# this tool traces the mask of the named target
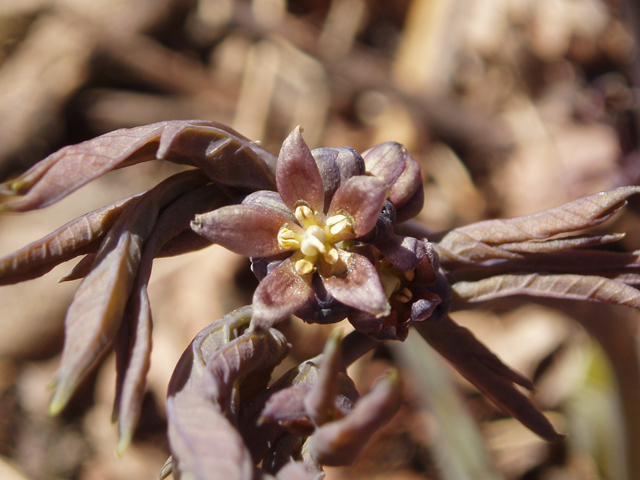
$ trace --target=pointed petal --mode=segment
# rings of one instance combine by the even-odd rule
[[[294,263],[296,255],[281,262],[279,267],[265,277],[260,283],[253,296],[253,312],[252,327],[256,329],[264,331],[287,317],[313,299],[314,293],[312,288],[310,275],[301,276],[294,270]]]
[[[390,307],[383,289],[378,272],[368,259],[358,254],[340,251],[341,258],[348,267],[347,274],[342,276],[322,276],[322,280],[327,290],[335,299],[344,304],[372,314],[378,317],[387,316],[390,312]]]
[[[340,187],[336,192],[332,200],[327,217],[335,215],[344,210],[353,218],[355,224],[354,229],[355,237],[360,237],[370,232],[375,226],[381,213],[387,194],[387,188],[383,182],[375,177],[367,176],[357,176],[351,178]]]
[[[318,148],[311,151],[321,175],[324,187],[325,194],[324,209],[328,210],[332,198],[336,190],[351,177],[365,174],[365,164],[363,159],[360,154],[350,147],[345,147],[341,148]]]
[[[375,245],[381,252],[391,263],[402,271],[413,270],[423,261],[427,258],[427,252],[430,245],[426,240],[421,240],[411,237],[403,237],[394,235],[389,241]]]
[[[386,142],[373,147],[362,154],[368,171],[385,182],[386,185],[390,187],[389,200],[395,207],[397,211],[397,221],[402,222],[414,217],[422,208],[424,201],[423,183],[420,164],[411,156],[403,145],[395,142]]]
[[[289,218],[276,210],[258,205],[231,205],[201,215],[197,215],[191,225],[193,230],[207,239],[241,255],[249,257],[267,257],[279,254],[285,251],[278,243],[278,232],[285,224],[296,233],[303,233],[302,229],[296,224],[291,223]]]
[[[278,211],[289,218],[291,223],[298,223],[292,211],[287,207],[278,193],[276,192],[261,190],[250,194],[245,197],[242,202],[243,205],[257,205],[269,208]]]
[[[301,135],[301,127],[296,127],[283,143],[278,160],[276,178],[278,191],[286,205],[293,212],[297,201],[304,200],[317,212],[322,213],[324,202],[324,188],[319,170],[309,148],[304,141]]]

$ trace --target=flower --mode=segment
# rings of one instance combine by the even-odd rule
[[[388,184],[375,176],[358,174],[362,169],[357,165],[363,160],[354,151],[340,152],[342,156],[333,157],[325,151],[315,157],[303,140],[299,126],[284,141],[276,168],[276,181],[278,192],[262,191],[255,192],[244,199],[241,204],[228,206],[197,216],[192,224],[192,229],[209,240],[239,254],[250,257],[268,259],[267,273],[253,295],[253,328],[264,330],[314,301],[319,287],[339,303],[366,312],[376,318],[389,315],[391,309],[377,271],[370,259],[358,252],[358,239],[370,233],[376,227],[388,194]]]
[[[448,306],[450,294],[447,282],[442,274],[438,275],[439,267],[439,257],[427,239],[422,239],[418,244],[422,248],[416,248],[423,259],[416,265],[408,265],[405,270],[399,268],[397,264],[402,262],[393,263],[386,257],[378,255],[378,259],[375,264],[380,276],[383,287],[392,308],[390,314],[382,318],[375,318],[367,312],[353,309],[349,312],[348,318],[356,330],[363,332],[379,340],[397,340],[404,341],[408,334],[409,327],[416,322],[421,322],[430,317],[437,306],[448,311]]]

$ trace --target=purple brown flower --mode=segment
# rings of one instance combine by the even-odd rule
[[[313,301],[315,297],[314,277],[320,279],[322,287],[333,298],[346,306],[356,308],[376,317],[387,316],[391,311],[377,271],[370,259],[354,251],[358,239],[372,231],[377,223],[388,194],[387,184],[375,176],[363,175],[344,176],[332,195],[324,180],[328,175],[322,174],[298,127],[285,140],[279,156],[276,171],[277,192],[261,191],[250,194],[241,204],[224,207],[196,217],[191,227],[199,234],[241,255],[279,260],[269,264],[268,274],[262,280],[253,297],[254,314],[252,323],[255,328],[264,330]]]

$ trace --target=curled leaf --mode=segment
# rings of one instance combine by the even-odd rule
[[[336,414],[336,407],[335,402],[338,392],[338,376],[344,369],[340,342],[342,334],[340,330],[334,330],[325,344],[322,356],[322,362],[318,374],[317,380],[313,385],[312,390],[305,396],[304,401],[305,409],[315,425],[320,426],[335,418]]]
[[[198,334],[181,358],[171,379],[167,401],[168,433],[173,459],[173,469],[178,477],[198,479],[247,479],[260,478],[251,456],[238,430],[231,420],[234,416],[223,394],[232,395],[226,387],[233,384],[254,367],[261,368],[265,362],[262,349],[251,349],[252,344],[261,343],[260,337],[271,347],[266,350],[284,353],[286,349],[286,342],[280,333],[274,330],[265,333],[249,332],[242,333],[251,320],[252,307],[245,307],[231,313],[211,324]],[[212,390],[215,397],[223,399],[223,403],[217,403],[211,397]],[[223,381],[216,390],[211,383],[218,380]],[[227,371],[222,364],[229,360],[232,365]]]
[[[233,404],[234,382],[240,380],[252,371],[265,369],[269,366],[276,365],[285,357],[289,350],[286,340],[275,328],[263,333],[248,332],[219,348],[207,363],[204,387],[211,400],[225,410],[237,414],[238,406]]]
[[[274,175],[276,160],[275,156],[229,127],[210,121],[197,121],[179,122],[175,121],[166,125],[161,137],[157,153],[157,158],[178,163],[184,163],[197,166],[207,175],[219,184],[236,187],[246,190],[274,189],[275,185]]]
[[[627,197],[640,192],[640,187],[622,187],[615,190],[599,193],[570,202],[564,205],[531,215],[507,219],[497,219],[480,222],[452,230],[437,243],[443,260],[449,258],[457,261],[476,262],[492,258],[516,258],[518,251],[530,252],[539,246],[526,246],[516,247],[512,245],[535,240],[544,240],[560,234],[570,233],[599,225],[608,219],[617,211],[625,205]],[[562,240],[548,246],[552,249],[573,248],[581,245]],[[605,237],[595,238],[591,241],[597,244],[613,241],[618,238]],[[496,248],[494,247],[509,244],[506,248]]]
[[[499,219],[480,222],[454,230],[463,232],[475,239],[488,244],[497,245],[507,243],[549,238],[555,235],[581,230],[598,225],[609,219],[616,212],[626,204],[626,200],[629,196],[640,193],[640,187],[629,186],[620,188],[610,191],[597,193],[539,213],[510,219]]]

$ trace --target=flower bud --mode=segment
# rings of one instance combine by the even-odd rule
[[[340,185],[350,178],[357,175],[363,175],[365,172],[365,164],[363,159],[360,154],[350,147],[344,147],[340,148],[318,148],[311,151],[320,172],[324,186],[325,196],[324,209],[327,210],[334,194]]]
[[[420,164],[408,153],[404,146],[395,142],[384,142],[364,152],[363,156],[367,171],[385,182],[390,187],[389,201],[396,207],[397,221],[402,222],[414,217],[423,208],[424,195]]]

